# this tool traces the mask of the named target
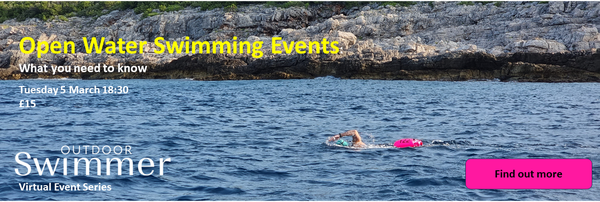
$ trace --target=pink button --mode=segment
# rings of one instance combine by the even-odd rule
[[[588,159],[469,159],[466,163],[466,186],[470,189],[589,189],[592,185],[592,162]]]

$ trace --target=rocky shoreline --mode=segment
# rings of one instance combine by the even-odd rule
[[[131,10],[115,11],[96,19],[73,17],[66,21],[43,22],[33,18],[19,23],[13,20],[3,22],[0,34],[0,79],[52,78],[61,77],[88,79],[168,79],[191,78],[198,80],[276,79],[297,79],[327,76],[356,79],[442,80],[446,81],[489,80],[536,82],[600,82],[600,35],[597,30],[600,25],[600,2],[504,2],[500,5],[476,3],[472,5],[462,5],[458,2],[423,2],[407,7],[379,6],[375,4],[361,7],[346,8],[334,2],[314,5],[307,7],[275,8],[258,5],[240,7],[237,11],[186,9],[145,18]],[[265,56],[257,59],[248,54],[158,54],[150,53],[130,55],[84,54],[81,37],[105,37],[109,40],[143,40],[151,42],[159,36],[172,40],[181,40],[187,36],[195,40],[230,40],[233,36],[250,41],[262,40]],[[18,64],[79,65],[95,65],[99,63],[108,64],[147,65],[150,71],[144,73],[113,73],[49,74],[21,73]],[[339,54],[331,55],[282,54],[274,55],[270,53],[270,39],[276,35],[287,41],[306,41],[326,38],[339,41],[342,50]],[[19,51],[19,40],[26,35],[38,40],[76,41],[78,54],[47,54],[38,59],[35,54],[25,55]],[[150,52],[157,47],[150,43],[144,52]]]

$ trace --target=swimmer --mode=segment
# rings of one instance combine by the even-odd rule
[[[329,142],[337,140],[344,136],[352,136],[353,140],[352,141],[352,146],[355,147],[366,147],[366,144],[362,142],[362,139],[359,134],[357,130],[351,130],[344,132],[333,136],[328,139]],[[345,146],[349,145],[344,141],[343,140],[336,144],[339,144]]]

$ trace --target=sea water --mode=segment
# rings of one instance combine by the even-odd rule
[[[309,80],[203,81],[181,80],[34,80],[0,81],[0,200],[600,200],[598,184],[600,155],[600,85],[596,83],[512,83],[485,81],[461,82],[354,80],[321,78]],[[588,190],[470,190],[465,185],[465,162],[472,158],[584,158],[593,161],[593,187]],[[106,175],[103,167],[101,175],[96,175],[96,166],[92,163],[90,175],[63,175],[59,165],[57,174],[51,176],[47,169],[41,177],[30,159],[31,175],[18,176],[14,169],[27,170],[15,161],[15,154],[25,151],[42,163],[46,159],[68,158],[67,168],[73,171],[72,158],[100,158],[104,166],[105,158],[131,158],[136,162],[133,176],[125,169],[122,175]],[[21,94],[19,86],[34,88],[69,86],[84,88],[111,86],[127,86],[129,92],[118,94]],[[21,191],[19,183],[38,184],[58,183],[62,186],[80,184],[111,186],[111,191]],[[327,137],[356,128],[370,146],[366,149],[352,149],[326,144]],[[121,156],[114,154],[64,154],[60,147],[71,148],[87,145],[112,148],[130,146],[130,154]],[[158,158],[172,158],[164,166],[164,174],[141,175],[137,169],[137,161],[144,158],[154,159],[158,168]],[[402,149],[388,146],[402,137],[422,139],[425,147]],[[19,107],[20,100],[35,100],[36,107]]]

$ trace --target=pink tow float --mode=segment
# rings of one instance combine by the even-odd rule
[[[415,147],[419,147],[423,145],[422,141],[417,139],[407,138],[406,139],[402,139],[398,140],[394,143],[394,146],[398,148]]]

